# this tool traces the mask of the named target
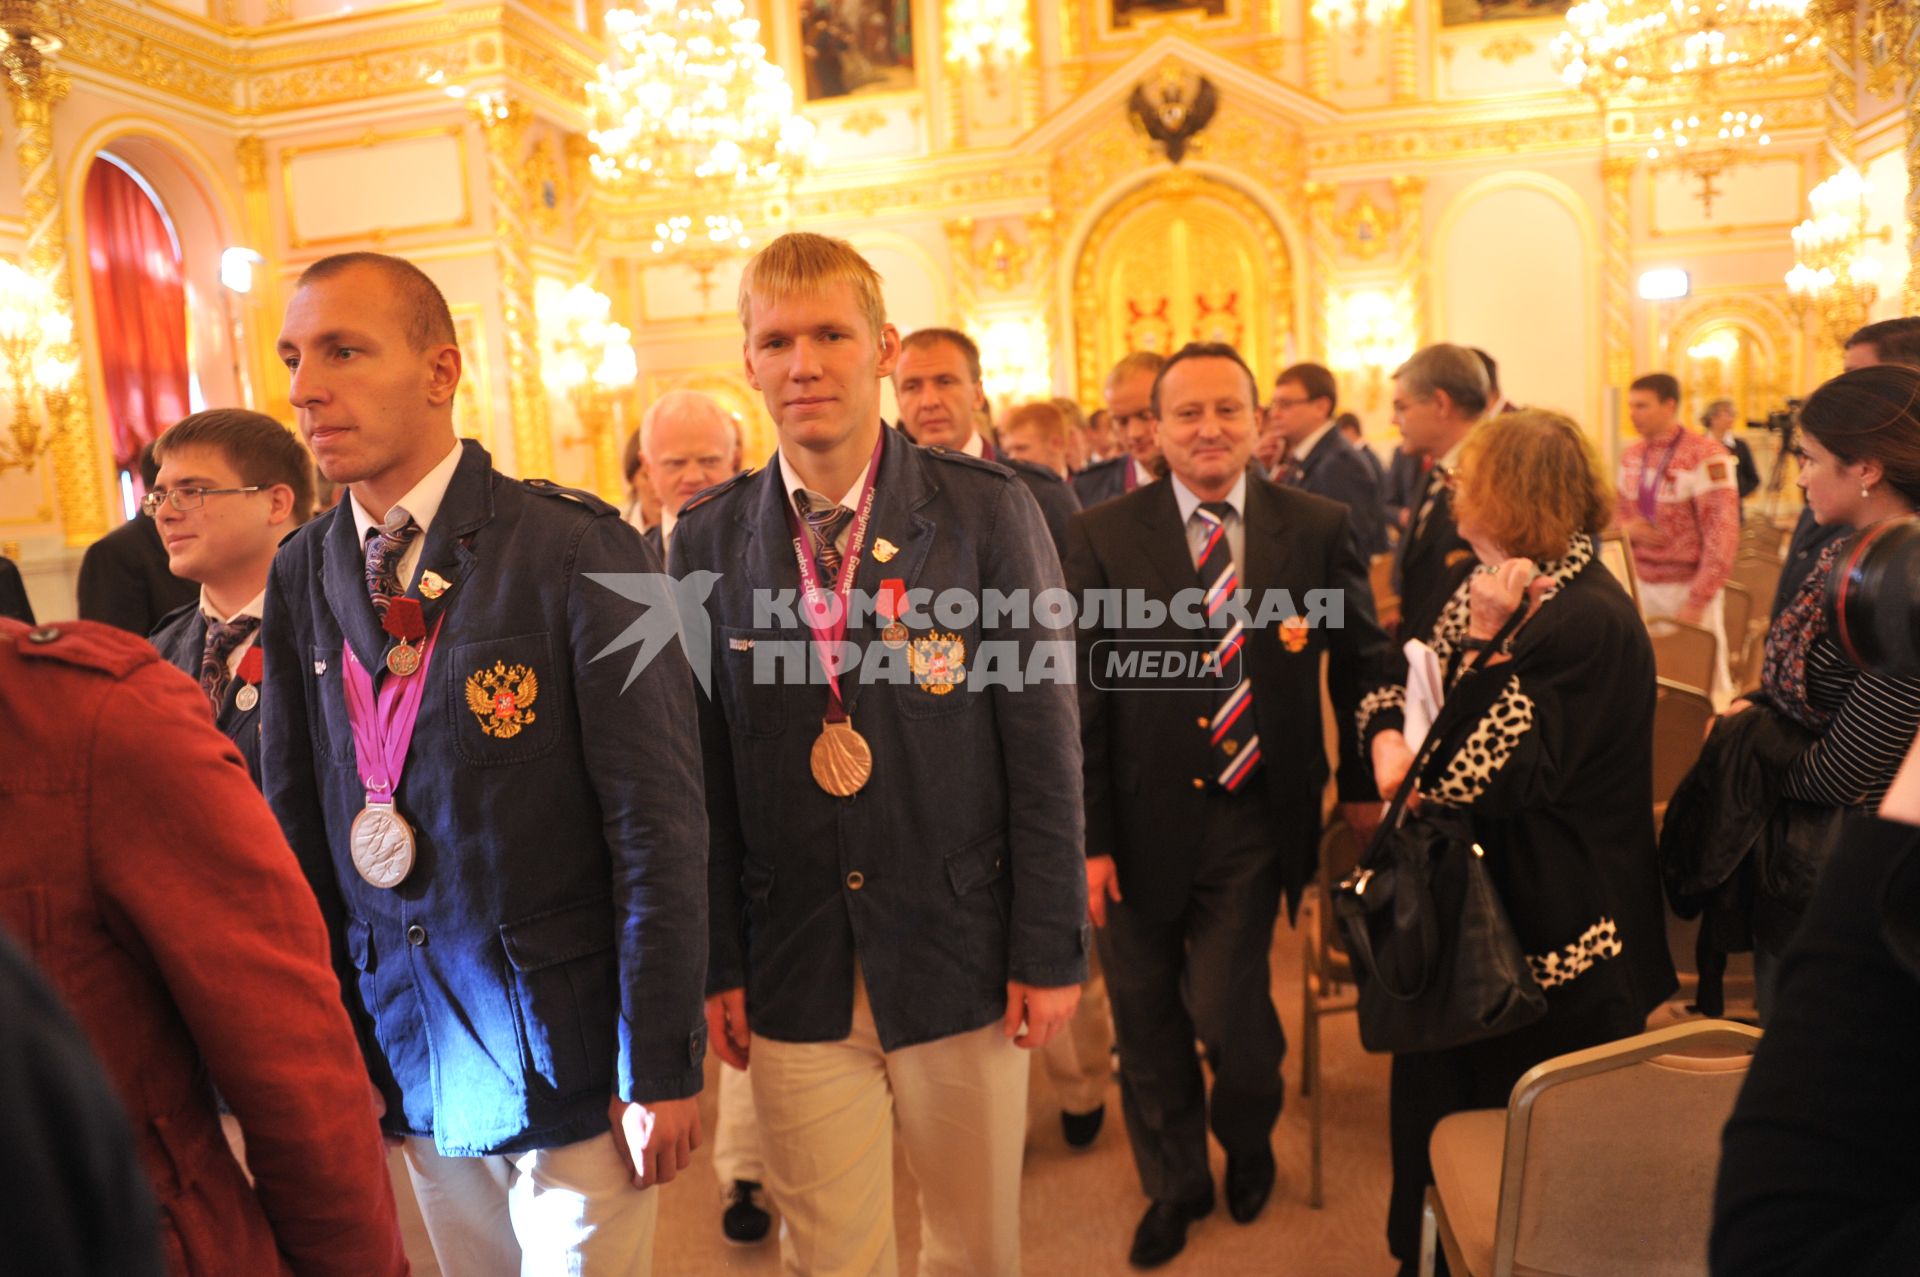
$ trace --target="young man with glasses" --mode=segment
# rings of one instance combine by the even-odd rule
[[[313,465],[302,443],[280,423],[262,414],[239,409],[216,409],[187,416],[165,432],[154,445],[159,477],[142,501],[142,511],[155,521],[174,576],[200,584],[200,598],[166,616],[149,639],[167,661],[199,681],[217,724],[239,749],[257,786],[260,781],[260,675],[253,657],[273,558],[280,541],[307,518],[313,503]]]
[[[1375,474],[1348,438],[1336,427],[1337,385],[1331,371],[1319,364],[1303,363],[1290,366],[1277,375],[1267,413],[1267,423],[1286,444],[1286,459],[1274,478],[1283,483],[1338,502],[1347,507],[1363,555],[1370,557],[1388,550],[1385,514]]]

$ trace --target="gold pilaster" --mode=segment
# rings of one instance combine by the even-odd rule
[[[1332,32],[1309,11],[1304,15],[1306,76],[1308,93],[1326,99],[1331,89]]]
[[[1429,343],[1429,287],[1423,223],[1425,178],[1400,176],[1391,179],[1391,188],[1395,203],[1395,223],[1398,240],[1398,258],[1399,276],[1410,300],[1416,349]]]
[[[521,477],[543,477],[552,474],[553,458],[548,397],[540,376],[539,332],[534,304],[534,281],[528,251],[526,191],[520,168],[531,112],[524,102],[504,94],[482,94],[469,104],[484,133],[487,148],[494,224],[495,262],[500,297],[515,451],[514,472]]]
[[[571,223],[578,279],[605,293],[604,274],[600,258],[597,189],[589,161],[594,149],[589,139],[579,134],[568,134],[565,143]],[[625,484],[620,465],[621,439],[616,405],[623,391],[610,392],[590,384],[571,399],[591,450],[594,490],[604,498],[617,503],[624,497]],[[627,313],[616,309],[613,316],[615,322],[627,323]]]
[[[1309,334],[1316,357],[1323,362],[1329,357],[1328,317],[1333,298],[1333,268],[1338,247],[1334,222],[1335,187],[1329,183],[1307,182],[1302,190],[1307,203],[1312,275],[1314,290]]]
[[[283,304],[280,296],[277,242],[272,216],[266,146],[263,137],[252,134],[241,137],[236,145],[236,159],[241,185],[248,246],[262,255],[262,262],[253,275],[253,291],[242,303],[252,309],[248,318],[263,317],[263,323],[241,323],[251,339],[244,354],[253,370],[252,382],[257,402],[249,406],[288,421],[287,375],[277,356],[277,330]]]
[[[1390,37],[1390,91],[1393,102],[1411,102],[1418,97],[1416,42],[1412,6],[1408,4],[1402,6],[1393,20]]]
[[[1855,127],[1858,109],[1855,55],[1856,47],[1855,30],[1856,0],[1823,0],[1818,17],[1827,76],[1823,94],[1826,122],[1825,152],[1827,173],[1831,173],[1853,164],[1855,153]]]
[[[75,313],[70,261],[65,237],[59,172],[53,145],[52,110],[68,94],[69,80],[42,48],[51,25],[27,25],[48,16],[39,7],[16,4],[7,6],[7,42],[0,46],[0,73],[4,73],[17,133],[17,151],[26,229],[26,269],[46,283],[58,308],[71,320]],[[104,474],[98,461],[105,451],[90,405],[87,343],[73,340],[63,354],[78,369],[69,392],[49,399],[50,439],[64,537],[68,545],[86,545],[107,532]]]
[[[1602,162],[1605,191],[1604,293],[1607,384],[1623,391],[1633,376],[1632,327],[1631,229],[1630,190],[1636,162],[1632,156],[1608,156]]]
[[[1920,19],[1907,28],[1902,64],[1909,68],[1906,96],[1906,162],[1908,181],[1906,208],[1909,230],[1909,268],[1905,288],[1905,313],[1920,314]]]

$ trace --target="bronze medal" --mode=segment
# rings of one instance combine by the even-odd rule
[[[354,866],[364,880],[375,887],[390,889],[400,884],[409,874],[415,862],[415,844],[413,830],[389,803],[369,803],[355,818],[350,829],[349,846]]]
[[[838,721],[826,720],[811,749],[810,763],[813,776],[823,790],[837,797],[848,797],[862,790],[872,775],[872,754],[868,743],[852,728],[850,718]]]
[[[905,625],[896,620],[884,628],[881,634],[881,640],[886,647],[897,650],[905,647],[908,640],[908,631]]]
[[[245,684],[238,690],[235,700],[236,707],[243,712],[250,711],[259,703],[259,690],[254,684]]]
[[[398,677],[408,677],[417,672],[421,663],[420,649],[405,641],[401,641],[387,652],[385,660],[386,667],[390,673]]]

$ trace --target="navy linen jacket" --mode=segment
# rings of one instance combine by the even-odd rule
[[[856,614],[846,636],[863,656],[842,678],[853,725],[872,747],[873,777],[850,799],[827,795],[810,775],[809,756],[829,695],[792,600],[799,581],[778,461],[690,503],[675,530],[669,560],[676,577],[703,570],[722,573],[710,596],[712,692],[701,713],[711,837],[709,993],[745,987],[752,1031],[783,1042],[837,1041],[850,1033],[856,956],[884,1050],[892,1050],[980,1028],[1004,1015],[1007,981],[1062,987],[1085,979],[1088,943],[1079,779],[1081,754],[1072,675],[1071,631],[1008,623],[943,624],[926,595],[910,596],[907,647],[887,650],[866,617]],[[941,448],[923,449],[888,428],[868,537],[853,589],[871,596],[885,579],[900,579],[909,592],[1038,590],[1062,584],[1057,555],[1030,491],[1004,467]],[[886,681],[942,639],[956,636],[965,647],[966,678],[940,693],[936,681]],[[1039,643],[1057,643],[1059,680],[1021,688],[997,685],[982,659],[983,641],[1024,670]],[[787,591],[788,615],[754,615],[754,596]],[[793,655],[804,653],[810,681],[795,685]],[[873,553],[881,539],[898,548],[883,563]]]
[[[198,682],[205,644],[206,620],[196,600],[166,616],[148,640],[165,660]],[[252,709],[241,710],[237,702],[240,690],[245,684],[237,677],[230,679],[215,719],[218,727],[237,747],[257,788],[261,785],[262,706],[257,699]]]
[[[1086,509],[1125,494],[1128,490],[1126,483],[1128,468],[1133,462],[1132,453],[1123,453],[1119,456],[1092,463],[1072,475],[1071,484],[1082,509]]]
[[[606,1131],[609,1099],[659,1100],[697,1093],[704,1054],[705,825],[692,678],[679,646],[669,644],[626,688],[631,652],[593,659],[639,616],[636,608],[586,574],[658,572],[658,560],[612,506],[591,496],[499,475],[482,447],[467,441],[408,590],[440,631],[396,805],[417,834],[418,862],[398,888],[378,889],[361,880],[347,853],[348,827],[364,803],[341,683],[343,641],[368,670],[382,671],[386,640],[368,596],[353,517],[346,502],[297,531],[278,551],[266,603],[265,792],[327,915],[373,1079],[386,1100],[388,1133],[431,1136],[444,1155],[481,1155],[563,1145]],[[431,568],[452,585],[437,600],[421,597],[418,581]]]

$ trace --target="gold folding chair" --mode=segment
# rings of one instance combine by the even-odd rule
[[[1567,1277],[1704,1277],[1721,1130],[1730,1114],[1761,1034],[1753,1027],[1726,1021],[1693,1021],[1545,1061],[1521,1077],[1506,1108],[1453,1114],[1438,1124],[1429,1146],[1435,1181],[1426,1194],[1419,1271],[1429,1277],[1442,1250],[1453,1277],[1495,1277],[1547,1273]]]
[[[1658,618],[1647,622],[1656,660],[1656,671],[1660,678],[1694,688],[1704,693],[1710,692],[1718,647],[1718,640],[1712,631],[1703,626],[1670,618]]]
[[[1653,797],[1657,819],[1664,814],[1665,807],[1700,754],[1708,726],[1716,715],[1711,700],[1700,690],[1660,677],[1657,681],[1653,747]]]
[[[1357,1008],[1357,990],[1345,939],[1331,913],[1332,888],[1352,871],[1364,849],[1363,839],[1343,821],[1329,823],[1321,838],[1316,888],[1303,906],[1301,928],[1304,936],[1301,1094],[1309,1103],[1310,1137],[1309,1205],[1316,1210],[1323,1206],[1323,1096],[1321,1018]]]

